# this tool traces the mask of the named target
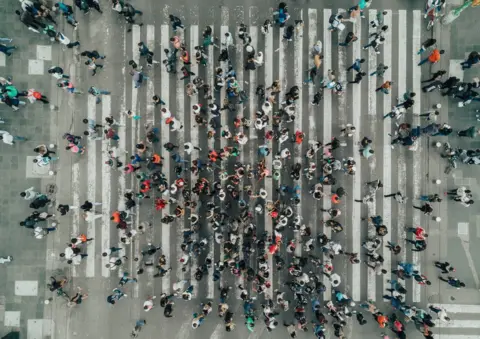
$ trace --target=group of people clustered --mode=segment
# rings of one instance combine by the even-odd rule
[[[322,234],[315,237],[296,209],[301,199],[297,180],[310,181],[316,177],[318,163],[321,176],[309,191],[314,199],[321,200],[325,195],[323,187],[336,185],[335,172],[354,176],[356,164],[352,157],[339,161],[334,153],[343,142],[337,138],[324,145],[318,141],[310,141],[304,159],[307,164],[297,163],[291,166],[292,185],[280,184],[278,191],[280,199],[273,202],[264,188],[254,188],[269,175],[278,180],[280,171],[287,169],[292,153],[283,143],[299,148],[306,135],[301,131],[290,132],[297,110],[294,102],[299,99],[299,86],[293,86],[276,105],[282,88],[278,80],[269,87],[259,85],[256,91],[261,105],[251,120],[241,116],[232,117],[235,133],[219,123],[222,111],[234,112],[248,97],[238,81],[230,56],[235,47],[233,34],[228,32],[220,39],[213,37],[211,27],[204,28],[202,45],[194,47],[196,63],[203,65],[214,61],[207,48],[212,45],[220,49],[213,88],[188,68],[191,62],[185,43],[176,32],[184,27],[180,19],[170,14],[174,34],[163,64],[167,72],[176,74],[178,61],[183,62],[181,79],[195,78],[185,86],[189,96],[204,90],[203,102],[191,106],[195,121],[209,138],[225,138],[230,146],[208,150],[208,160],[197,158],[188,167],[176,149],[182,147],[187,154],[202,150],[189,142],[181,146],[168,142],[162,145],[175,162],[176,179],[168,183],[162,169],[162,158],[154,149],[159,140],[157,127],[148,126],[145,142],[136,144],[136,154],[124,165],[122,152],[115,148],[109,152],[106,164],[138,178],[138,192],[128,191],[125,195],[125,210],[112,212],[111,219],[122,232],[121,241],[128,246],[136,234],[142,234],[151,223],[143,222],[135,228],[130,217],[138,201],[153,198],[157,212],[168,206],[175,206],[173,214],[165,214],[161,223],[184,222],[181,263],[184,272],[202,257],[202,262],[195,269],[195,280],[212,279],[217,282],[227,271],[246,282],[236,287],[237,297],[243,301],[243,321],[249,330],[253,331],[260,316],[257,310],[257,296],[264,295],[260,313],[268,331],[274,331],[282,312],[286,329],[293,339],[312,324],[314,336],[323,338],[330,322],[336,337],[344,338],[344,327],[354,314],[360,325],[367,323],[364,312],[370,312],[381,328],[389,328],[397,338],[405,338],[406,321],[416,323],[426,338],[434,338],[429,328],[435,326],[430,312],[405,303],[404,279],[412,278],[423,286],[431,283],[412,263],[402,262],[391,272],[397,276],[384,298],[393,306],[387,313],[382,312],[369,300],[357,306],[341,289],[341,276],[334,271],[332,260],[341,255],[352,265],[361,263],[360,253],[350,253],[338,242]],[[41,2],[22,0],[21,20],[34,32],[46,34],[70,48],[77,46],[55,30],[54,14],[59,11],[76,30],[78,25],[71,6],[58,2],[50,9]],[[365,264],[379,275],[389,273],[383,268],[382,237],[389,232],[381,215],[361,219],[369,223],[369,237],[363,244],[366,257]],[[67,149],[82,155],[87,150],[81,143],[84,137],[94,140],[111,139],[114,143],[119,138],[113,127],[120,124],[112,117],[108,117],[103,126],[88,118],[83,121],[89,127],[82,137],[66,132]],[[290,42],[302,33],[303,20],[295,20],[291,26],[287,5],[281,2],[272,20],[266,20],[261,29],[263,35],[272,34],[273,26],[285,27],[283,38]],[[415,128],[403,122],[392,144],[413,145],[421,134],[448,135],[452,130],[447,124]],[[254,127],[266,139],[258,150],[259,161],[255,164],[242,164],[236,158],[229,171],[226,164],[239,155],[248,138],[244,132]],[[157,266],[155,277],[164,277],[171,269],[164,254],[157,256],[162,248],[149,244],[143,251],[137,274],[142,274],[146,266]],[[166,318],[173,315],[175,299],[192,300],[193,286],[182,280],[174,284],[172,295],[162,294],[159,299]],[[328,29],[334,31],[345,30],[345,23],[364,19],[363,11],[371,5],[371,0],[363,0],[348,10],[349,19],[342,12],[331,16]],[[340,205],[347,192],[340,186],[331,193],[332,208],[323,211],[329,216],[323,224],[335,234],[344,230],[337,218],[341,215]],[[247,56],[244,69],[252,71],[263,65],[263,54],[254,50],[247,27],[241,24],[237,32]],[[221,286],[217,314],[224,319],[226,332],[235,330],[234,315],[229,303],[230,286]],[[73,239],[61,256],[69,264],[78,265],[87,254],[82,253],[82,247],[92,240],[82,234]],[[371,47],[378,53],[388,27],[382,23],[386,12],[381,11],[369,24],[378,29],[364,49]],[[53,215],[36,211],[20,224],[35,231],[35,237],[40,238],[56,229],[35,226]],[[162,121],[169,125],[172,132],[183,130],[183,123],[170,112],[162,98],[156,95],[151,100],[159,106]],[[223,243],[222,259],[217,262],[202,253],[213,244],[206,238],[199,239],[199,230],[212,229],[216,243]],[[328,79],[322,81],[312,104],[317,105],[322,101],[324,87],[340,95],[344,86],[336,80],[334,71],[328,70]],[[79,207],[87,222],[102,217],[91,210],[100,203],[86,201],[82,206],[57,205],[62,216]],[[3,91],[2,101],[18,110],[18,97],[25,93],[15,89],[11,79],[2,79]],[[431,92],[431,86],[449,89],[446,94],[458,96],[458,81],[439,82],[445,72],[437,71],[423,91]],[[425,251],[427,234],[421,226],[406,229],[414,238],[404,240],[416,251]],[[273,273],[286,269],[291,277],[284,285],[288,292],[275,290],[273,296],[264,293],[270,288]],[[313,66],[305,83],[314,82],[323,60],[322,44],[319,40],[312,48]],[[58,86],[73,94],[80,94],[61,67],[55,66],[48,71],[58,80]],[[125,17],[128,24],[136,24],[134,16],[143,14],[128,4],[113,0],[112,9]],[[46,207],[51,200],[31,188],[21,194],[34,209]],[[112,246],[102,254],[109,259],[110,270],[122,269],[126,257],[120,255],[122,248]],[[126,296],[122,286],[138,281],[125,271],[118,286],[106,300],[113,305]],[[398,118],[401,113],[413,106],[415,93],[407,92],[387,117]],[[37,166],[45,166],[57,159],[45,144],[35,148]],[[207,318],[215,305],[210,301],[201,304],[201,309],[193,315],[192,328],[198,328]],[[105,57],[96,51],[86,51],[80,54],[87,58],[86,64],[95,75]],[[368,204],[375,201],[375,193],[383,187],[380,179],[365,183],[367,194],[359,201]],[[131,74],[137,89],[147,80],[142,67],[131,59]],[[265,213],[273,220],[273,234],[257,230],[255,218]],[[436,49],[434,39],[428,39],[418,53],[434,48],[427,61],[435,63],[443,52]],[[417,208],[429,215],[433,210],[431,204],[442,200],[437,194],[420,196],[425,205]],[[76,7],[87,14],[91,7],[102,13],[96,0],[75,0]],[[138,42],[139,51],[149,67],[155,66],[154,55],[143,42]],[[468,205],[472,204],[470,191],[463,187],[448,193]],[[357,59],[349,69],[357,72],[353,83],[359,83],[366,74],[361,69],[364,59]],[[326,289],[322,276],[327,276],[335,297],[323,305],[320,300]],[[360,153],[367,159],[374,154],[371,140],[366,137],[361,142]],[[50,290],[67,295],[62,289],[68,280],[51,277]],[[354,125],[341,126],[341,137],[347,140],[356,132]],[[79,290],[69,301],[70,306],[80,304],[88,295]],[[265,160],[274,144],[280,148],[269,169]],[[464,287],[464,283],[449,275],[439,278],[457,288]],[[99,101],[110,92],[90,87],[88,92]],[[430,309],[442,321],[449,321],[445,311],[432,305]],[[435,262],[445,275],[456,271],[449,263]],[[359,39],[350,31],[340,46],[347,47]],[[382,78],[388,66],[380,63],[371,75]],[[396,255],[402,250],[400,245],[389,242],[383,245]],[[384,195],[404,204],[407,199],[400,192]],[[376,90],[388,95],[393,81],[386,81]],[[225,89],[227,95],[222,105],[214,103],[217,93]],[[301,237],[301,242],[284,237],[288,228]],[[147,321],[138,320],[132,334],[135,338]],[[145,312],[153,308],[155,297],[149,297],[144,303]],[[191,190],[183,174],[189,170],[192,176]],[[433,121],[439,113],[435,110],[423,116]],[[304,256],[295,256],[295,246],[302,246]],[[33,98],[48,102],[45,96],[31,92]],[[479,87],[477,81],[466,85],[470,91]],[[474,55],[465,62],[471,66],[479,55]],[[438,10],[443,2],[437,1],[432,8]],[[128,110],[128,118],[141,119]],[[312,322],[306,319],[311,305]],[[270,255],[274,260],[274,268],[268,265]],[[200,198],[206,213],[200,212]],[[213,183],[206,177],[213,172]],[[249,295],[249,283],[255,295]],[[272,114],[275,104],[279,111]],[[252,256],[257,266],[252,268]]]

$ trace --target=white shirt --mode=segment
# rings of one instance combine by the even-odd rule
[[[153,308],[153,301],[151,300],[147,300],[146,302],[145,300],[143,307],[144,305],[144,311],[147,312]],[[145,308],[146,307],[148,308]]]
[[[161,110],[161,115],[162,119],[167,119],[171,117],[172,116],[171,112],[167,109],[165,107],[165,111]]]
[[[24,198],[26,200],[30,200],[36,197],[39,193],[33,191],[34,187],[31,187],[23,192],[26,194]]]
[[[72,258],[76,256],[74,253],[73,249],[70,247],[66,247],[64,251],[65,257],[67,260],[74,259]]]
[[[0,136],[1,134],[3,138],[3,142],[6,144],[13,145],[13,142],[14,138],[9,132],[5,131],[0,131]]]
[[[190,155],[193,150],[193,144],[190,142],[186,142],[188,143],[184,143],[184,149],[186,153]]]

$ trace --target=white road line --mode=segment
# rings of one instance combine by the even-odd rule
[[[308,84],[308,115],[309,123],[308,136],[304,142],[313,141],[317,141],[318,139],[316,127],[316,120],[317,112],[320,112],[319,106],[315,106],[311,104],[313,101],[316,90],[316,87],[312,84]],[[317,18],[317,10],[308,8],[308,47],[310,48],[316,43],[317,39],[317,27],[318,23]],[[316,235],[316,229],[318,221],[317,213],[312,213],[310,216],[311,220],[311,224],[310,226],[312,230],[315,230],[312,235]],[[315,200],[313,206],[317,207],[320,206],[319,201]],[[308,67],[310,68],[312,64],[311,58],[309,56]],[[312,162],[316,162],[316,159],[312,159]],[[316,171],[314,178],[317,178]],[[311,202],[306,202],[308,206]],[[304,73],[301,75],[305,75],[305,71]],[[308,162],[306,166],[309,166]],[[307,189],[309,189],[307,184]]]
[[[266,88],[272,85],[273,81],[273,52],[273,32],[268,33],[270,34],[265,35],[264,63],[265,71],[265,86]],[[273,185],[272,178],[267,177],[264,179],[265,183],[265,189],[267,192],[268,199],[273,199]],[[264,216],[265,226],[265,230],[272,234],[273,227],[271,218],[265,211]],[[273,145],[272,145],[270,154],[265,157],[265,165],[267,169],[272,170],[272,159]],[[273,259],[271,255],[268,258],[268,265],[273,273]],[[254,123],[255,115],[255,110],[251,111],[251,116],[252,124]],[[273,287],[266,290],[266,294],[272,296],[272,291]],[[270,122],[273,118],[273,112],[268,114]],[[283,86],[282,80],[280,82],[281,86]],[[255,129],[253,125],[252,125],[251,129]],[[282,73],[281,66],[279,68]],[[257,150],[253,150],[253,152],[257,152]],[[272,286],[273,284],[273,276],[272,278]],[[280,56],[278,60],[281,60]],[[280,280],[280,274],[279,277]]]
[[[384,186],[381,195],[385,192],[390,193],[392,189],[391,186],[391,167],[392,163],[390,142],[391,138],[388,136],[391,132],[391,122],[383,122],[383,176],[382,181]],[[386,71],[383,80],[390,80],[392,64],[392,34],[390,28],[385,35],[385,43],[383,47],[383,63],[389,67]],[[383,245],[387,244],[387,241],[391,241],[392,236],[391,232],[393,228],[391,217],[391,210],[392,198],[383,198],[383,211],[382,215],[385,225],[390,228],[389,233],[384,236]],[[384,266],[388,270],[391,266],[391,252],[385,247],[383,248]],[[390,96],[383,96],[383,114],[387,113],[391,108],[391,100]],[[385,25],[389,25],[391,28],[391,21],[392,13],[390,11],[385,17]],[[385,274],[383,277],[383,287],[388,286],[389,275]],[[375,81],[371,90],[369,87],[370,94],[376,97],[377,93],[375,90]],[[377,116],[376,113],[372,112],[373,115]],[[377,76],[371,78],[377,79]],[[376,103],[373,109],[375,111]]]
[[[418,94],[415,98],[415,104],[412,109],[412,112],[417,113],[421,113],[421,67],[416,66],[418,57],[414,50],[420,46],[421,32],[421,27],[422,15],[420,10],[413,10],[413,35],[412,40],[413,50],[412,61],[413,75],[412,73],[413,92],[418,93]],[[414,197],[418,197],[420,194],[421,175],[422,176],[421,160],[423,153],[423,149],[421,141],[419,141],[418,148],[413,155],[413,177],[414,189],[413,191]],[[421,296],[421,286],[418,284],[414,284],[413,289],[413,302],[420,302]],[[420,211],[416,209],[413,209],[413,225],[419,225],[421,221],[420,215]],[[413,252],[413,263],[417,266],[419,271],[421,272],[421,263],[419,259],[419,252]],[[413,121],[413,126],[420,125],[420,117],[414,114]]]
[[[176,110],[171,114],[185,125],[185,114],[191,114],[191,108],[187,107],[187,113],[185,113],[185,84],[184,80],[179,80],[177,77],[176,84]],[[180,247],[183,239],[181,228],[185,226],[184,220],[183,216],[182,218],[169,225],[170,231],[172,233],[172,227],[176,227],[174,232],[176,239],[175,246],[167,251],[163,251],[166,256],[170,260],[176,256],[176,260],[179,261],[183,253]],[[178,131],[174,131],[166,140],[162,140],[162,144],[161,147],[163,147],[163,143],[167,142],[174,138],[178,141],[179,147],[183,146],[185,138],[184,135],[186,129],[184,125],[184,130]],[[185,42],[188,46],[186,35],[186,30],[180,30],[177,34],[180,38],[180,40]],[[171,274],[167,274],[163,279],[170,286],[172,283],[171,278]],[[177,63],[177,69],[183,66],[183,62],[179,60]],[[198,70],[195,76],[188,78],[188,83],[192,83],[193,79],[198,74]],[[176,178],[174,177],[168,180],[169,185],[173,184]],[[165,158],[171,156],[175,151],[175,150],[171,153],[166,153]],[[194,58],[194,54],[190,54],[190,62]],[[174,167],[177,165],[174,160],[171,166]],[[179,163],[178,165],[183,166],[189,164],[183,163]],[[171,236],[169,235],[168,241],[171,242]],[[178,150],[178,154],[181,155],[180,148]],[[182,279],[184,275],[180,270]],[[185,66],[190,69],[193,71],[190,66]],[[179,200],[181,195],[182,194],[178,194]],[[180,243],[177,242],[180,236]],[[170,171],[170,167],[167,167],[168,171]],[[178,74],[182,74],[177,70]],[[198,25],[197,28],[197,35],[198,33]],[[193,25],[189,28],[192,29]],[[186,159],[182,157],[184,161]],[[177,268],[177,274],[178,272],[178,266]]]
[[[199,147],[199,127],[197,126],[193,116],[191,107],[195,104],[199,104],[198,95],[197,93],[190,98],[190,106],[187,111],[190,116],[190,130],[185,129],[186,140],[191,142],[195,146]],[[192,63],[191,71],[198,75],[199,73],[199,66],[193,59],[196,53],[195,46],[197,45],[197,41],[202,42],[199,38],[199,29],[198,25],[192,25],[190,28],[190,52]],[[183,254],[180,248],[180,244],[183,242],[183,232],[181,231],[181,227],[177,227],[177,236],[176,245],[178,249],[177,256],[177,261],[180,260],[180,256]],[[198,283],[194,276],[195,272],[193,269],[190,269],[190,280],[194,288],[192,295],[196,295],[197,291]],[[176,276],[178,280],[183,280],[185,275],[181,269],[183,265],[177,265],[177,269]],[[194,187],[194,177],[191,173],[191,178],[188,185],[190,190]],[[198,268],[198,257],[196,256],[192,259],[195,264],[193,266]],[[189,221],[185,223],[185,229],[191,228],[191,224]],[[195,149],[189,158],[194,160]],[[183,147],[183,144],[179,144],[178,147]],[[185,151],[184,155],[186,160],[187,155]],[[191,216],[192,212],[191,211],[187,214]],[[207,110],[208,110],[208,107],[202,107]],[[206,65],[201,67],[207,67]],[[199,237],[196,234],[195,237]]]
[[[295,103],[298,114],[296,116],[294,123],[294,134],[298,131],[302,131],[303,121],[303,82],[304,78],[303,65],[303,32],[301,32],[302,36],[295,32],[294,37],[294,65],[295,83],[299,88],[299,100]],[[301,144],[297,146],[293,146],[294,162],[301,164],[302,162],[302,149]],[[302,256],[302,246],[298,245],[295,249],[295,256]],[[301,217],[302,213],[302,202],[300,198],[300,202],[296,208],[297,212]],[[300,232],[295,232],[296,243],[298,244],[302,241]],[[302,177],[295,184],[299,186],[299,191],[302,192]],[[300,20],[303,20],[303,10],[300,10],[299,14]]]
[[[467,329],[480,328],[480,321],[476,320],[457,320],[453,319],[446,323],[437,321],[435,322],[436,324],[435,328],[458,328]]]
[[[91,202],[95,202],[96,194],[95,196],[96,188],[96,143],[97,141],[87,138],[87,155],[88,167],[87,174],[88,178],[87,191],[87,199]],[[86,247],[86,252],[88,255],[86,259],[86,277],[95,277],[95,242]],[[88,96],[87,113],[88,120],[96,120],[96,98],[92,95]],[[96,219],[90,222],[86,222],[87,226],[87,238],[96,238],[95,229]]]
[[[136,61],[139,65],[140,53],[138,48],[138,44],[141,40],[140,30],[140,26],[136,25],[133,25],[132,30],[132,59]],[[135,146],[138,140],[139,124],[138,120],[131,119],[131,153],[133,156],[136,152]],[[132,92],[131,96],[132,110],[138,114],[141,112],[138,109],[138,92],[141,88],[136,88],[132,82]],[[139,254],[139,241],[131,242],[129,259],[131,260]],[[135,208],[135,216],[131,217],[132,224],[130,226],[135,229],[138,225],[139,213],[139,204],[137,204]],[[130,189],[134,190],[137,183],[135,177],[135,173],[130,173]],[[139,288],[139,284],[135,284],[133,290],[133,296],[138,298]],[[123,274],[123,270],[119,269],[117,274],[120,278]],[[130,265],[133,266],[133,261],[130,261]],[[144,80],[144,83],[149,81],[151,80]],[[122,197],[119,199],[123,199],[123,195]]]
[[[111,207],[111,170],[110,166],[103,165],[102,172],[102,226],[101,230],[102,244],[102,253],[111,247],[110,240],[110,228],[111,223],[110,219]],[[111,114],[111,96],[104,96],[102,99],[102,121]],[[102,277],[110,277],[110,270],[106,267],[110,258],[102,256]],[[102,140],[102,161],[107,156],[109,143],[109,140]],[[121,112],[120,121],[121,124],[125,124],[125,116],[124,112]],[[123,122],[121,121],[123,116]]]
[[[126,164],[128,160],[128,155],[124,152],[127,152],[126,147],[126,127],[118,128],[118,134],[119,138],[117,156],[119,156],[121,161]],[[119,184],[118,189],[118,211],[123,211],[125,208],[125,200],[123,199],[126,189],[126,176],[123,170],[121,170],[119,176],[118,180]],[[126,94],[127,72],[126,67],[123,67],[122,71],[124,78],[124,89],[122,97],[121,105],[121,109],[120,124],[126,125],[126,117],[125,112],[127,111],[126,106]],[[121,230],[118,230],[118,247],[123,249],[120,255],[127,255],[127,250],[125,244],[120,241],[121,235],[122,234]],[[126,39],[127,35],[124,31],[124,54],[122,55],[127,55],[126,48],[127,41]],[[103,110],[102,115],[104,119],[107,112]],[[107,143],[111,144],[111,141],[107,141]],[[109,226],[111,225],[111,221],[109,221]],[[106,250],[107,248],[102,249]]]
[[[72,185],[73,197],[72,206],[80,207],[80,200],[79,196],[80,188],[80,166],[78,161],[73,164],[72,169]],[[71,210],[73,215],[72,216],[72,236],[79,236],[80,209],[78,208],[75,209]],[[77,278],[78,272],[76,265],[71,265],[72,276]]]
[[[473,314],[480,313],[480,305],[468,304],[428,304],[428,306],[432,306],[441,308],[445,309],[447,313],[471,313]]]
[[[170,168],[170,157],[163,147],[163,144],[169,140],[169,127],[163,120],[161,123],[160,139],[159,143],[161,146],[161,154],[163,157],[163,168],[168,169]],[[170,251],[170,224],[162,224],[161,225],[162,231],[161,242],[162,252],[167,256],[167,260],[171,260]],[[170,104],[169,99],[169,74],[164,67],[162,67],[161,76],[161,97],[166,103],[168,108]],[[161,39],[162,49],[170,48],[169,37],[169,25],[161,25]],[[162,292],[169,294],[170,292],[170,277],[169,275],[162,278]],[[162,211],[162,218],[170,213],[170,205],[168,204]],[[167,183],[170,184],[170,174],[169,170],[165,170],[165,175]],[[176,264],[180,266],[180,263]]]
[[[407,63],[406,48],[400,48],[398,54],[398,95],[401,99],[407,89],[406,85],[407,77],[406,73],[407,71]],[[403,147],[399,147],[397,160],[398,174],[398,190],[404,194],[406,191],[406,159],[405,155],[407,150]],[[399,33],[399,46],[406,46],[407,42],[407,25],[406,10],[400,10],[398,14],[399,26],[398,25]],[[404,239],[406,236],[405,232],[406,210],[406,205],[397,203],[398,209],[398,218],[397,227],[398,239]],[[401,253],[402,262],[406,262],[407,247]],[[388,190],[384,187],[384,191],[387,195],[393,193],[393,191]],[[417,285],[415,281],[411,280],[413,285]],[[415,67],[413,71],[417,71]],[[385,114],[391,110],[384,112]]]
[[[332,69],[332,42],[331,33],[327,28],[329,18],[332,14],[332,9],[324,9],[323,13],[324,33],[323,49],[324,53],[324,79],[327,79],[328,70]],[[325,91],[323,100],[324,104],[323,125],[323,132],[324,137],[323,142],[324,145],[331,141],[332,133],[332,94],[330,90]],[[326,185],[324,188],[325,197],[323,199],[323,209],[331,209],[331,186]],[[324,300],[331,300],[331,284],[328,277],[324,276],[324,283],[326,287],[326,290],[324,294]],[[327,227],[323,227],[323,232],[329,239],[331,236],[331,230]],[[324,255],[323,260],[329,259]]]
[[[438,339],[480,339],[480,335],[460,335],[442,334],[435,334],[435,337]]]
[[[216,90],[215,92],[214,80],[216,76],[214,72],[215,66],[216,61],[214,57],[214,48],[211,44],[209,47],[209,69],[210,79],[209,79],[214,103],[218,104],[220,110],[223,106],[223,101],[225,97],[225,92],[222,88],[220,91],[220,102],[218,103],[215,102]],[[226,30],[221,28],[219,39],[221,43],[225,33],[228,32],[228,25],[229,15],[228,8],[222,6],[222,25],[226,27]],[[211,238],[208,256],[214,260],[214,240],[215,239]],[[216,139],[212,138],[208,140],[208,151],[215,148],[215,140]],[[210,175],[211,175],[211,182],[215,182],[215,173],[213,170]],[[209,26],[212,28],[212,37],[215,36],[214,23]],[[198,258],[197,256],[196,261],[197,265],[195,266],[198,267]],[[221,115],[228,113],[222,111]],[[209,118],[214,116],[209,113]],[[223,67],[222,63],[220,63],[219,67]],[[213,292],[208,295],[214,296]],[[214,202],[217,200],[214,196]],[[192,270],[192,278],[194,272]],[[219,45],[221,50],[221,45]]]
[[[155,94],[154,80],[155,78],[155,65],[153,65],[148,71],[149,80],[146,83],[146,115],[145,124],[151,124],[155,127],[155,107],[152,103],[152,99]],[[146,45],[150,51],[155,52],[155,25],[147,25],[146,40]],[[147,280],[148,293],[153,296],[154,290],[154,276],[155,270],[151,269],[147,269]],[[156,246],[155,239],[155,226],[149,227],[145,230],[145,237],[147,244],[150,243]],[[147,212],[147,217],[151,213],[155,213],[153,199],[144,199],[143,204],[149,205],[153,212]],[[137,242],[135,257],[140,258],[141,254],[141,250]],[[137,227],[140,223],[140,214],[138,209],[137,212]],[[137,133],[140,133],[140,129],[137,124]],[[139,284],[135,284],[136,287],[139,287]],[[162,50],[156,54],[161,54]],[[137,205],[139,209],[140,201]],[[147,220],[150,222],[153,220]]]

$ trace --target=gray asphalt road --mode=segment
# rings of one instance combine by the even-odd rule
[[[123,20],[102,3],[105,13],[75,14],[80,24],[77,32],[65,26],[65,33],[81,42],[80,50],[55,51],[55,60],[73,76],[75,85],[84,91],[93,85],[112,92],[98,104],[85,94],[75,97],[59,91],[47,75],[43,76],[55,92],[60,114],[52,118],[53,126],[51,133],[59,146],[59,160],[55,182],[58,188],[57,203],[78,205],[87,199],[103,203],[95,211],[103,216],[92,223],[85,223],[80,212],[75,210],[58,219],[61,226],[55,235],[47,238],[47,273],[61,268],[71,279],[68,290],[71,294],[77,286],[88,292],[89,298],[81,305],[69,310],[60,299],[44,307],[43,318],[53,318],[56,325],[51,337],[65,338],[82,337],[110,338],[127,336],[136,320],[144,318],[148,321],[140,337],[152,337],[161,332],[165,336],[179,338],[198,336],[219,338],[227,335],[221,322],[213,313],[198,330],[191,330],[192,313],[201,311],[200,301],[219,301],[219,286],[244,284],[254,296],[254,286],[225,272],[219,282],[213,282],[211,274],[197,283],[193,278],[194,269],[209,256],[215,263],[222,258],[223,246],[216,244],[205,216],[205,202],[199,202],[201,230],[194,238],[210,240],[207,247],[183,273],[179,262],[183,228],[188,228],[190,211],[180,220],[170,225],[161,224],[161,217],[173,212],[175,204],[161,211],[154,211],[154,199],[160,193],[152,191],[152,199],[137,201],[131,227],[135,229],[143,222],[151,223],[144,234],[137,234],[130,245],[121,244],[115,225],[109,219],[112,211],[124,209],[124,193],[130,189],[137,190],[141,181],[105,165],[108,151],[113,144],[123,163],[135,152],[135,144],[145,139],[147,125],[158,128],[160,141],[148,149],[165,157],[163,169],[170,184],[176,177],[172,160],[162,146],[167,140],[179,145],[190,141],[202,150],[188,155],[181,146],[178,151],[186,161],[207,157],[209,149],[235,145],[219,137],[211,141],[206,138],[206,128],[197,126],[190,111],[193,104],[207,105],[202,92],[195,96],[185,96],[185,82],[167,73],[161,64],[147,70],[144,60],[139,61],[137,43],[143,40],[155,53],[154,59],[160,61],[172,35],[167,19],[169,12],[181,17],[187,28],[180,34],[193,56],[194,46],[202,43],[201,31],[209,24],[219,39],[226,32],[234,33],[236,46],[231,55],[239,85],[249,96],[248,102],[237,105],[235,112],[222,111],[222,130],[234,131],[233,116],[252,118],[260,106],[254,93],[257,85],[269,86],[274,80],[280,80],[282,91],[277,101],[283,100],[283,94],[294,85],[300,86],[300,97],[296,104],[299,113],[294,123],[286,124],[292,134],[299,129],[307,134],[300,147],[288,141],[281,145],[270,142],[273,156],[286,146],[293,152],[292,159],[286,160],[279,180],[246,181],[241,185],[252,185],[255,192],[265,187],[269,200],[289,203],[291,195],[282,196],[275,190],[282,185],[300,188],[300,203],[295,209],[314,236],[331,231],[322,224],[328,215],[320,210],[330,208],[330,194],[318,202],[307,192],[322,174],[317,155],[316,179],[291,181],[289,167],[298,162],[306,163],[304,156],[310,139],[328,143],[332,136],[339,136],[342,124],[353,123],[358,132],[333,154],[339,160],[352,156],[356,162],[357,173],[354,177],[335,171],[336,185],[332,188],[344,187],[348,194],[339,205],[342,213],[338,221],[344,225],[344,232],[332,236],[346,251],[359,253],[362,260],[366,260],[361,244],[368,237],[369,227],[360,218],[381,214],[390,232],[383,238],[401,244],[404,249],[400,255],[394,257],[385,249],[380,251],[385,258],[385,268],[391,271],[399,261],[412,262],[433,281],[433,286],[425,288],[408,279],[406,302],[425,308],[429,302],[448,304],[456,301],[445,299],[452,294],[459,303],[476,304],[469,290],[455,293],[439,284],[430,266],[433,259],[445,259],[440,248],[442,234],[437,229],[437,224],[412,208],[412,202],[417,206],[419,194],[442,192],[442,188],[431,183],[443,169],[437,153],[429,148],[431,140],[421,138],[417,151],[390,147],[390,133],[395,131],[395,121],[381,119],[396,102],[395,98],[410,90],[418,93],[413,113],[421,113],[442,98],[420,95],[420,80],[430,72],[429,66],[418,67],[416,51],[429,34],[424,33],[421,5],[399,2],[382,8],[376,3],[364,13],[367,18],[347,23],[345,31],[332,33],[326,30],[328,18],[340,8],[346,9],[352,4],[323,2],[321,8],[312,2],[300,1],[288,4],[293,20],[304,19],[304,27],[293,42],[284,43],[280,29],[275,27],[267,37],[260,33],[261,23],[270,16],[275,3],[237,4],[229,2],[202,4],[178,1],[160,5],[138,1],[133,5],[145,13],[139,19],[144,25],[127,32]],[[351,265],[341,254],[333,260],[334,271],[342,277],[341,291],[353,297],[354,301],[374,300],[382,311],[391,312],[382,298],[391,275],[376,276],[365,264]],[[159,245],[173,271],[164,278],[154,278],[154,270],[147,268],[135,284],[127,285],[124,292],[129,295],[112,307],[105,302],[124,270],[136,276],[140,261],[135,261],[148,243]],[[111,115],[121,123],[116,129],[120,138],[118,143],[106,141],[82,141],[88,150],[85,155],[66,154],[60,136],[67,131],[79,135],[86,129],[81,120],[87,117],[99,122]],[[303,83],[312,64],[309,48],[318,40],[323,42],[324,56],[320,78],[326,77],[328,69],[336,70],[337,78],[347,90],[339,96],[327,89],[319,106],[310,105],[319,86]],[[194,301],[175,300],[174,318],[167,321],[158,305],[147,314],[142,309],[143,301],[149,296],[172,292],[173,283],[183,279],[189,280],[194,286]],[[79,266],[71,267],[57,257],[71,237],[81,233],[96,239],[84,249],[88,255]],[[244,71],[245,53],[235,33],[240,23],[246,24],[256,50],[263,52],[265,64],[254,72]],[[250,141],[240,149],[240,158],[228,160],[226,171],[231,173],[236,161],[254,165],[258,160],[257,149],[265,143],[265,131],[244,130]],[[367,24],[382,9],[388,10],[384,21],[389,27],[380,55],[362,48],[374,30]],[[228,302],[235,315],[236,330],[228,335],[240,337],[266,337],[270,335],[260,319],[252,334],[243,325],[242,304],[232,292]],[[431,234],[429,252],[413,253],[404,242],[405,227],[422,224]],[[380,61],[390,67],[383,78],[367,77],[359,84],[346,84],[355,76],[347,68],[357,58],[366,58],[361,69],[370,74]],[[472,316],[459,316],[458,321],[434,330],[449,335],[460,333],[475,338],[476,319]],[[151,104],[152,95],[158,93],[172,113],[185,126],[181,132],[170,132],[161,117],[160,109]],[[82,50],[94,49],[106,55],[103,68],[93,78],[78,54]],[[106,248],[118,245],[123,248],[128,259],[120,270],[112,271],[105,267],[108,260],[100,255]],[[366,337],[380,333],[374,321],[365,313],[368,325],[359,326],[353,318],[345,329],[348,338],[358,333]],[[370,206],[354,202],[366,193],[363,183],[376,179],[383,180],[384,187]],[[211,47],[207,66],[192,66],[192,71],[210,82],[221,50]],[[132,59],[144,66],[149,79],[138,90],[132,85],[128,61]],[[286,271],[278,271],[272,266],[269,293],[276,289],[286,290],[283,284],[291,279]],[[360,157],[358,143],[365,135],[373,139],[374,156],[368,160]],[[258,234],[273,228],[271,218],[266,214],[253,216]],[[380,194],[395,193],[398,189],[410,198],[404,206]],[[360,40],[348,48],[339,46],[350,30],[357,35]],[[374,91],[385,80],[395,81],[389,96]],[[445,202],[435,205],[434,215],[449,220]],[[218,171],[199,174],[212,182],[220,179]],[[299,237],[288,228],[284,234],[284,243]],[[405,121],[420,125],[419,117],[407,113]],[[129,109],[142,117],[138,120],[128,119],[124,112]],[[412,337],[419,336],[413,324],[407,324],[407,333]],[[432,70],[449,67],[448,55]],[[196,177],[186,172],[187,187],[193,187]],[[279,320],[292,321],[292,310],[278,316]],[[226,95],[223,91],[214,94],[216,104],[220,104]],[[332,300],[329,283],[321,301]],[[278,252],[289,261],[291,256],[283,245]],[[295,255],[308,255],[299,243]],[[247,261],[254,268],[258,262],[253,254]],[[272,333],[286,336],[283,326]],[[264,201],[250,199],[250,207]],[[215,204],[224,210],[225,204],[215,199]],[[447,49],[448,42],[443,40],[439,46]],[[333,329],[328,326],[327,336],[333,335]],[[312,253],[322,257],[319,247]],[[454,309],[453,313],[475,313]],[[228,214],[238,213],[235,205]],[[267,168],[272,162],[272,154],[267,160]],[[463,279],[473,279],[468,271]],[[261,316],[259,301],[257,315]],[[449,121],[442,114],[441,121]]]

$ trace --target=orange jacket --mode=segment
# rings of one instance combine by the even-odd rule
[[[441,57],[440,53],[438,49],[434,49],[431,54],[430,54],[428,58],[429,62],[434,63],[435,63],[439,61]]]
[[[120,214],[118,211],[116,211],[112,213],[113,221],[113,222],[118,223],[121,221]]]

